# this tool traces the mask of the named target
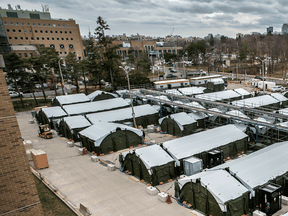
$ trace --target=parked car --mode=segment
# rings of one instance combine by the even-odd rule
[[[271,92],[281,92],[285,90],[285,88],[281,85],[277,86],[275,86],[271,88]]]
[[[266,81],[266,79],[260,76],[255,76],[255,79],[259,79],[263,81],[263,80]]]
[[[174,67],[170,67],[169,70],[169,71],[173,73],[177,73],[177,71]]]
[[[13,98],[19,97],[19,93],[15,91],[9,91],[10,97]],[[20,91],[20,96],[23,97],[23,93],[21,92]]]
[[[166,78],[170,78],[175,79],[177,78],[177,76],[173,74],[168,74],[167,73]]]

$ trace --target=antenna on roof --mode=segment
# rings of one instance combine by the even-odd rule
[[[91,38],[91,34],[90,27],[88,24],[88,31],[89,31],[88,36],[89,40]]]

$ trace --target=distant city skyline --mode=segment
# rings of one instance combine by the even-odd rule
[[[42,11],[42,5],[49,5],[51,16],[53,18],[61,18],[65,19],[72,18],[80,25],[81,36],[87,36],[90,28],[92,35],[97,25],[96,20],[99,15],[107,22],[111,30],[105,33],[109,35],[122,35],[124,32],[128,37],[132,34],[137,34],[149,36],[164,37],[171,34],[186,37],[190,36],[203,38],[210,33],[214,35],[218,34],[230,37],[235,39],[237,33],[248,34],[255,32],[265,33],[268,26],[272,26],[275,32],[281,32],[282,23],[288,23],[287,13],[288,11],[288,1],[282,0],[277,0],[272,2],[267,0],[254,0],[253,2],[246,0],[204,0],[200,2],[195,0],[107,0],[103,1],[97,0],[91,0],[84,3],[80,0],[63,0],[59,1],[53,0],[11,0],[0,4],[1,8],[8,8],[7,4],[11,4],[14,9],[16,5],[20,5],[22,10],[35,10]]]

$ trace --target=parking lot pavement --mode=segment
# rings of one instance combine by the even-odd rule
[[[157,196],[150,196],[146,191],[146,183],[134,182],[128,178],[129,176],[117,170],[112,172],[107,170],[106,166],[91,161],[90,156],[86,155],[84,156],[78,155],[78,147],[67,147],[67,140],[54,134],[53,139],[46,140],[38,137],[37,132],[38,127],[37,124],[29,124],[29,121],[32,117],[30,112],[22,112],[16,114],[22,136],[26,140],[32,140],[34,149],[42,149],[47,153],[49,168],[37,170],[50,184],[54,186],[73,204],[78,208],[81,203],[88,207],[92,215],[134,215],[138,216],[155,215],[187,215],[191,215],[189,210],[178,205],[176,201],[172,199],[173,203],[169,205],[158,200]],[[119,167],[118,156],[118,152],[100,157],[100,159],[112,161],[116,159],[116,167]],[[163,190],[170,187],[172,183],[168,183],[160,186]],[[170,194],[175,194],[169,189]]]

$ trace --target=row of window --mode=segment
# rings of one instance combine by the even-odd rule
[[[22,39],[23,41],[24,37],[19,37],[21,41]],[[36,37],[36,40],[40,40],[41,39],[38,37]],[[14,37],[15,40],[18,40],[18,37]],[[34,40],[34,37],[31,37],[30,40]],[[46,40],[50,40],[49,36],[48,38],[47,36]],[[29,38],[27,37],[24,38],[27,40],[29,40]],[[43,40],[45,40],[45,38],[44,37],[40,38]],[[12,37],[7,37],[11,40],[12,40]],[[55,40],[55,37],[54,39],[52,36],[51,40]],[[60,38],[56,38],[57,39],[56,40],[60,40]],[[61,40],[65,40],[66,39],[62,38],[61,39]],[[67,41],[68,39],[69,41],[69,38],[66,38]],[[73,38],[70,38],[71,41],[72,39],[73,41]]]
[[[66,27],[66,26],[65,24],[61,25],[62,24],[55,25],[57,24],[52,24],[52,26],[49,22],[47,25],[44,23],[42,25],[43,26],[45,27],[46,26],[52,27],[51,26],[55,27],[59,26],[57,27]],[[18,23],[20,22],[15,22],[15,25],[20,25],[24,26],[25,24],[25,23],[24,22]],[[28,21],[26,24],[26,25],[29,26],[31,25]],[[33,26],[36,26],[36,23],[32,23],[32,27]],[[8,24],[5,20],[4,25],[8,25]],[[12,22],[10,22],[10,25],[14,25],[14,23]],[[37,26],[41,26],[41,23],[40,24],[39,22]],[[69,23],[68,25],[67,23],[67,27],[70,27]]]
[[[28,57],[28,54],[26,53],[24,53],[24,57]],[[33,55],[33,53],[29,53],[30,57],[34,56]],[[20,53],[18,53],[19,57],[22,57],[22,54]]]
[[[43,31],[44,30],[39,30],[40,33],[44,33],[42,32],[48,33],[48,31],[47,30]],[[21,33],[23,31],[20,29],[17,31]],[[16,32],[16,30],[14,29],[12,29],[12,32]],[[10,29],[6,29],[7,32],[10,32]],[[34,30],[35,33],[38,33],[38,30]],[[60,35],[61,33],[62,35],[63,31],[59,31]],[[29,33],[32,33],[32,30],[29,30]],[[69,34],[72,34],[72,31],[69,31]],[[23,30],[24,33],[26,33],[26,30]],[[64,31],[64,33],[67,34],[67,31]],[[50,33],[53,33],[53,31],[50,31]],[[55,33],[58,33],[58,31],[55,31]]]

